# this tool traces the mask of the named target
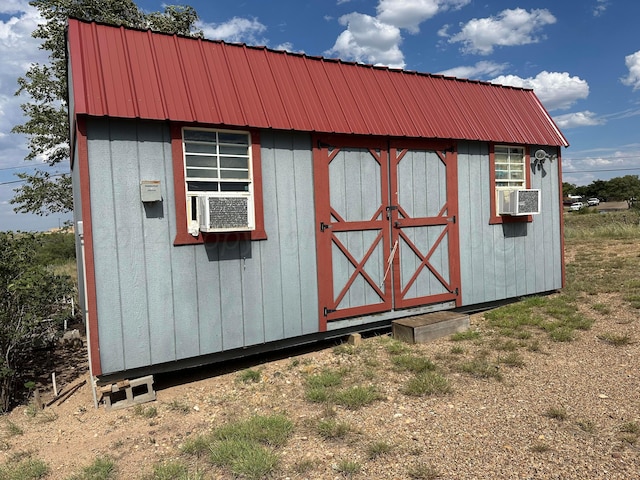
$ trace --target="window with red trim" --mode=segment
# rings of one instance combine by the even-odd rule
[[[490,220],[490,224],[496,224],[508,222],[532,222],[532,215],[517,216],[503,215],[498,214],[498,196],[515,189],[522,189],[529,188],[530,184],[530,179],[528,173],[529,156],[526,148],[522,146],[506,145],[497,145],[491,144],[489,153],[490,163],[490,189],[491,193],[490,204],[491,213]]]
[[[253,240],[265,239],[262,200],[261,171],[259,133],[255,132],[173,125],[172,130],[172,148],[177,229],[175,245],[242,239]]]

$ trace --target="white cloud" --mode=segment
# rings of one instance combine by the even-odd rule
[[[610,1],[606,0],[596,0],[597,3],[593,9],[593,16],[597,17],[603,15],[608,7]]]
[[[571,77],[568,72],[551,72],[543,71],[533,78],[522,78],[514,75],[500,76],[490,80],[493,83],[533,89],[540,100],[548,111],[560,109],[566,109],[570,107],[579,100],[587,98],[589,94],[589,87],[587,82],[576,76]]]
[[[625,64],[629,70],[629,74],[625,77],[621,79],[622,83],[625,85],[633,87],[633,91],[640,89],[640,50],[634,53],[625,57]]]
[[[3,0],[2,4],[0,4],[0,14],[5,14],[10,15],[24,12],[33,7],[29,7],[29,0]]]
[[[560,129],[588,126],[594,126],[606,123],[604,119],[597,117],[595,113],[590,111],[584,111],[580,112],[576,112],[552,117]]]
[[[342,16],[339,21],[348,28],[339,35],[333,47],[324,54],[331,55],[336,55],[342,58],[373,64],[386,65],[393,68],[404,68],[405,64],[403,55],[399,47],[402,40],[399,28],[381,22],[377,19],[371,16],[355,12]]]
[[[235,17],[224,23],[213,23],[197,22],[196,27],[202,30],[206,38],[216,40],[223,40],[228,42],[254,44],[267,44],[266,40],[258,36],[266,31],[266,26],[261,23],[255,18],[251,19]]]
[[[26,139],[22,136],[9,133],[14,126],[23,122],[23,115],[20,104],[26,101],[26,97],[18,97],[13,94],[18,90],[17,78],[24,75],[26,71],[32,63],[47,63],[47,53],[39,49],[40,41],[31,37],[32,31],[43,21],[36,9],[28,5],[27,1],[18,1],[12,0],[1,5],[0,13],[11,16],[7,21],[0,21],[0,153],[0,167],[18,165],[27,154]]]
[[[338,36],[333,47],[325,52],[326,55],[336,55],[346,60],[351,60],[378,65],[384,65],[394,68],[405,68],[404,56],[400,48],[402,41],[401,29],[413,33],[419,32],[419,25],[442,11],[459,9],[468,4],[472,0],[379,0],[376,10],[376,17],[356,12],[350,13],[339,18],[340,24],[345,25],[346,29]]]
[[[418,33],[420,23],[431,18],[442,11],[450,9],[458,9],[470,3],[470,0],[380,0],[376,9],[378,21],[400,28],[406,29],[411,33]]]
[[[497,75],[503,72],[508,66],[506,63],[500,64],[488,61],[479,61],[475,65],[467,66],[461,66],[438,72],[438,74],[455,77],[471,79],[480,78]]]
[[[513,46],[537,43],[544,37],[540,32],[544,26],[556,23],[556,18],[546,9],[536,9],[529,11],[520,8],[504,10],[496,16],[471,20],[462,27],[460,32],[454,35],[449,39],[450,43],[462,43],[461,51],[465,53],[471,53],[483,55],[491,54],[496,46]]]

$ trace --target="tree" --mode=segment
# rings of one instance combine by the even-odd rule
[[[569,195],[574,195],[576,191],[576,185],[567,182],[563,182],[562,184],[562,188],[563,196],[566,197]]]
[[[41,159],[52,167],[69,158],[70,148],[67,101],[65,25],[68,17],[136,28],[149,28],[156,31],[202,37],[202,32],[193,28],[199,16],[191,6],[168,6],[161,12],[143,13],[132,0],[33,0],[29,3],[37,8],[46,21],[32,33],[33,38],[43,39],[41,47],[50,52],[48,65],[34,64],[18,81],[19,88],[15,95],[27,94],[31,99],[20,107],[28,119],[25,123],[14,127],[13,132],[27,135],[29,139],[27,160]],[[16,212],[43,215],[71,211],[73,206],[70,174],[54,175],[37,168],[34,173],[19,173],[19,178],[25,181],[24,185],[16,189],[16,195],[11,201]]]
[[[14,403],[16,391],[20,381],[25,379],[26,368],[34,354],[34,350],[48,341],[57,331],[63,317],[70,314],[63,299],[72,294],[72,282],[68,276],[55,275],[44,265],[36,261],[36,256],[40,243],[37,237],[31,235],[0,232],[0,412],[6,412]]]
[[[606,189],[607,197],[610,199],[627,201],[629,208],[640,196],[640,179],[638,175],[624,175],[626,176],[613,178],[607,182]]]

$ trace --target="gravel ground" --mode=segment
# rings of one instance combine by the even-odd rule
[[[1,441],[3,462],[29,455],[42,460],[52,469],[48,478],[67,479],[99,457],[108,456],[117,464],[116,478],[148,478],[155,464],[176,460],[188,465],[194,479],[196,470],[205,478],[234,478],[227,470],[211,466],[205,458],[195,459],[179,453],[184,441],[228,422],[256,415],[283,413],[296,425],[286,445],[277,450],[281,461],[272,479],[341,479],[349,475],[339,470],[346,460],[358,466],[350,478],[373,479],[640,479],[640,436],[623,431],[627,425],[640,425],[640,328],[637,311],[624,303],[617,294],[600,294],[588,302],[607,304],[611,313],[601,315],[584,305],[583,314],[596,320],[591,330],[580,331],[573,342],[552,342],[543,331],[534,333],[537,349],[518,348],[521,366],[497,366],[502,378],[475,378],[453,367],[485,350],[491,358],[509,354],[487,341],[453,342],[448,338],[409,347],[412,354],[430,358],[451,384],[451,394],[415,397],[401,393],[411,374],[393,367],[388,334],[366,338],[356,350],[317,344],[314,350],[288,352],[289,356],[226,366],[223,372],[220,366],[156,379],[157,401],[143,407],[154,407],[157,414],[148,418],[141,409],[95,410],[90,389],[85,385],[61,405],[55,404],[34,416],[31,409],[21,406],[2,419],[5,431]],[[349,370],[353,384],[374,386],[382,398],[357,410],[312,403],[305,399],[305,378],[328,368]],[[330,440],[318,434],[318,421],[328,418],[349,425],[347,434]],[[471,317],[472,328],[481,332],[483,339],[494,339],[481,313]],[[618,347],[600,339],[603,334],[627,335],[632,341]],[[239,380],[247,367],[260,372],[260,381],[246,383]],[[372,458],[371,444],[385,444],[390,451]],[[563,420],[549,415],[551,410],[565,413]],[[23,433],[18,435],[9,425],[17,426]]]

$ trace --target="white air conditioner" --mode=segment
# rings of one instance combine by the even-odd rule
[[[203,195],[198,197],[198,214],[200,231],[209,233],[222,232],[250,231],[255,229],[255,224],[253,204],[251,195],[243,192],[225,192],[225,194],[217,195]]]
[[[540,189],[510,189],[508,190],[498,190],[497,194],[498,200],[498,214],[503,215],[513,215],[511,216],[540,214],[541,198]]]

